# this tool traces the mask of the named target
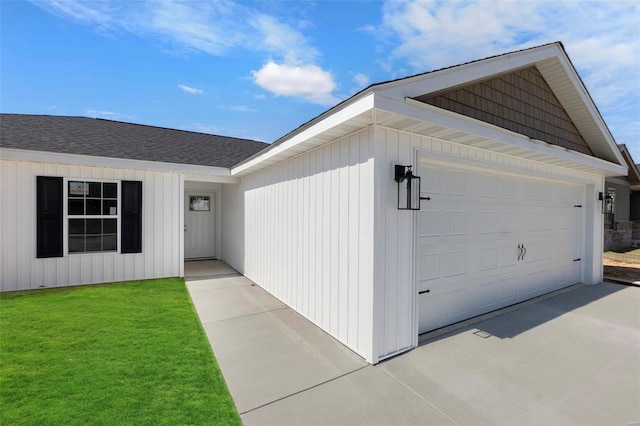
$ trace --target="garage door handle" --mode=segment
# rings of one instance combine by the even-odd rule
[[[421,291],[419,291],[419,295],[426,293],[429,293],[430,291],[428,288],[427,290]]]
[[[523,260],[527,252],[527,250],[524,245],[525,244],[518,244],[518,261]]]

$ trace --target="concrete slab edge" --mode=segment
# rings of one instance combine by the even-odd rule
[[[554,297],[587,286],[586,284],[578,283],[555,291],[502,308],[465,320],[441,328],[419,335],[418,342],[419,347],[443,336],[468,327],[477,323],[500,316]]]
[[[301,390],[297,391],[261,405],[239,413],[241,416],[267,406],[286,399],[293,396],[297,395],[326,384],[347,376],[363,369],[374,367],[371,365],[365,365],[343,374],[322,382]]]
[[[607,282],[631,286],[640,287],[640,281],[634,281],[617,278],[608,276],[604,276],[603,278],[605,282]]]
[[[231,273],[212,275],[195,276],[193,277],[185,278],[185,282],[201,281],[206,280],[221,278],[235,277],[242,276],[242,274],[236,272],[232,273]]]

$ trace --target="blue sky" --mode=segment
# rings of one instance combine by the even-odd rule
[[[372,83],[393,79],[558,40],[563,44],[618,143],[627,143],[636,162],[640,162],[640,1],[306,1],[158,1],[63,0],[46,2],[0,1],[0,111],[5,112],[96,117],[261,140],[271,142]]]

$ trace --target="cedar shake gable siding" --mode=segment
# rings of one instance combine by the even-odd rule
[[[419,101],[476,119],[552,144],[585,154],[593,156],[593,153],[536,67],[535,66],[438,94],[427,94],[414,98]]]
[[[0,147],[27,150],[150,161],[229,168],[270,145],[259,141],[143,125],[109,120],[80,117],[17,114],[0,114]]]

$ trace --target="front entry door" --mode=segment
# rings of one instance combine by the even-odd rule
[[[195,192],[185,192],[184,239],[184,259],[216,258],[215,243],[215,193]]]

